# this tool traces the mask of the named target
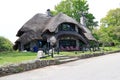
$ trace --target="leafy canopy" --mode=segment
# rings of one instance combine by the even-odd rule
[[[0,36],[0,52],[3,51],[9,51],[14,50],[12,48],[13,44],[7,39],[3,37]]]
[[[102,18],[101,21],[100,29],[97,31],[96,30],[94,34],[97,35],[99,41],[101,41],[103,43],[115,43],[116,45],[120,44],[120,8],[115,8],[117,9],[113,9],[108,12],[106,16],[107,17]]]
[[[94,21],[95,17],[93,16],[94,15],[88,12],[89,8],[89,7],[86,0],[64,0],[62,1],[57,5],[55,7],[55,11],[52,11],[54,15],[58,14],[60,12],[64,12],[62,13],[66,14],[71,17],[75,19],[79,22],[80,22],[80,18],[82,14],[83,12],[84,14],[84,15],[86,18],[85,22],[86,20],[86,26],[90,29],[92,29],[91,26],[97,26],[97,22]]]
[[[107,17],[102,18],[101,21],[101,25],[104,26],[109,27],[110,26],[114,26],[112,27],[116,26],[120,26],[120,8],[115,8],[117,9],[113,9],[108,12],[106,16]]]

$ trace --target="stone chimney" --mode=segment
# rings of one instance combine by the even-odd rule
[[[52,14],[50,10],[51,9],[47,9],[47,13],[46,11],[48,17],[52,17]]]
[[[85,19],[85,14],[82,12],[80,20],[80,24],[81,23],[83,27],[86,27],[86,21],[85,23],[86,17]]]

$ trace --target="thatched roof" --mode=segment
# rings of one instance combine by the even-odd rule
[[[96,41],[96,40],[93,36],[91,32],[88,28],[84,27],[83,27],[86,32],[85,34],[84,32],[85,37],[89,40],[92,40]]]
[[[26,22],[18,32],[17,35],[19,38],[16,42],[23,42],[21,43],[25,44],[35,39],[39,39],[43,38],[41,36],[42,33],[48,30],[51,32],[54,32],[59,25],[63,23],[72,23],[76,25],[81,29],[84,34],[85,32],[85,36],[89,39],[94,40],[94,38],[89,31],[89,30],[86,29],[80,25],[77,21],[70,17],[62,13],[59,13],[59,14],[53,17],[48,16],[44,14],[37,14],[30,19],[30,20]]]
[[[29,31],[25,33],[15,42],[22,42],[20,43],[25,44],[31,41],[32,40],[38,39],[42,39],[41,34],[37,32]]]
[[[47,30],[51,31],[49,32],[54,32],[59,25],[63,23],[72,23],[76,25],[81,29],[82,29],[83,33],[84,32],[86,31],[83,29],[84,28],[80,26],[80,25],[77,21],[70,17],[62,13],[59,13],[59,14],[55,16],[50,19],[48,24],[46,24],[46,26],[44,30],[43,31],[43,32]]]
[[[47,30],[51,31],[49,32],[54,32],[59,25],[66,22],[67,23],[71,23],[75,24],[82,29],[83,33],[84,32],[86,31],[82,28],[84,27],[81,27],[79,23],[77,21],[70,17],[62,13],[59,13],[59,14],[53,17],[48,17],[47,15],[43,14],[37,14],[27,22],[24,24],[22,28],[18,31],[17,36],[20,36],[24,33],[28,31],[32,31],[37,32],[38,31],[42,33],[43,32]]]
[[[60,37],[68,36],[72,36],[71,35],[78,39],[79,39],[85,43],[86,44],[88,44],[87,40],[81,35],[76,32],[72,32],[71,34],[71,31],[66,31],[68,32],[65,31],[63,31],[58,33],[54,36],[58,39]]]
[[[46,16],[48,15],[42,14],[36,14],[36,15],[32,17],[29,21],[25,23],[19,31],[18,30],[17,36],[20,36],[24,33],[29,31],[38,32],[36,31],[40,30],[38,31],[42,33],[43,29],[44,29],[46,24],[48,23],[51,18],[51,17]]]

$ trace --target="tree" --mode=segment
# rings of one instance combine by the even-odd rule
[[[89,7],[86,0],[65,0],[61,1],[58,5],[55,6],[55,11],[52,11],[54,15],[58,14],[60,12],[64,12],[62,13],[66,14],[71,17],[75,19],[79,22],[80,22],[80,18],[82,14],[83,12],[84,14],[84,15],[86,18],[86,23],[87,27],[91,30],[91,28],[92,30],[91,25],[92,27],[97,25],[97,22],[94,21],[95,17],[93,16],[94,15],[88,12],[89,8]]]
[[[105,17],[101,19],[101,23],[100,28],[97,33],[96,31],[94,34],[97,35],[99,41],[101,41],[103,43],[113,43],[117,45],[120,44],[119,40],[120,42],[120,8],[115,8],[117,9],[110,10]]]
[[[111,37],[113,38],[113,42],[117,45],[119,44],[120,46],[120,26],[115,26],[115,28],[114,26],[112,30],[111,28],[111,33],[112,33]]]
[[[12,51],[13,50],[12,47],[13,46],[12,42],[11,42],[7,39],[3,37],[0,36],[0,52],[3,51]]]
[[[101,26],[107,27],[108,29],[109,38],[110,36],[112,38],[114,43],[117,44],[119,44],[120,38],[120,31],[119,33],[120,27],[120,8],[118,8],[110,10],[106,16],[106,18],[105,16],[102,20],[101,18]]]
[[[112,42],[112,38],[110,37],[109,36],[109,29],[108,31],[109,28],[102,27],[99,31],[99,38],[100,36],[99,41],[105,44],[107,44],[111,42]]]
[[[101,47],[102,45],[103,47],[104,49],[104,46],[110,46],[111,44],[112,42],[113,44],[113,40],[109,35],[109,31],[107,27],[102,27],[98,30],[99,29],[94,29],[93,34],[95,38],[99,41]]]
[[[115,8],[117,9],[113,9],[108,12],[106,16],[107,17],[102,18],[101,21],[101,25],[106,26],[104,27],[114,26],[112,27],[116,26],[120,26],[120,8]]]

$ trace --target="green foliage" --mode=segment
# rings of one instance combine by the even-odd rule
[[[100,29],[95,31],[94,30],[94,35],[96,35],[98,40],[103,43],[107,44],[114,43],[116,45],[120,45],[120,8],[115,9],[111,10],[110,10],[106,16],[107,17],[102,18],[101,21]]]
[[[113,51],[119,51],[120,49],[120,48],[116,46],[114,47],[104,47],[104,52],[105,52],[108,51],[106,52]],[[102,48],[102,47],[101,46],[101,48]]]
[[[120,26],[120,8],[118,8],[116,9],[110,10],[106,16],[107,17],[102,18],[101,21],[101,25],[104,26],[114,26],[112,27],[116,26]]]
[[[112,27],[113,28],[109,31],[111,31],[110,33],[111,35],[109,36],[113,38],[113,42],[117,45],[120,45],[120,26],[116,26]]]
[[[96,39],[101,43],[104,45],[102,46],[107,46],[111,45],[112,42],[113,44],[113,40],[111,36],[110,38],[110,34],[108,29],[110,28],[102,27],[98,30],[94,30],[94,34]]]
[[[86,13],[84,15],[86,18],[86,24],[89,29],[92,29],[94,25],[95,27],[97,24],[98,23],[94,21],[95,17],[92,15],[94,14],[88,13],[89,7],[86,0],[64,0],[62,1],[57,5],[55,7],[55,11],[53,11],[51,12],[55,15],[59,13],[60,12],[64,12],[62,13],[66,14],[71,17],[75,19],[79,22],[80,22],[80,18],[82,14],[82,13]]]
[[[85,0],[63,0],[65,1],[61,1],[60,4],[59,3],[56,7],[55,5],[55,9],[56,13],[62,12],[68,15],[69,16],[73,17],[74,18],[78,21],[80,21],[80,11],[83,12],[88,10],[88,3],[87,5]]]
[[[0,37],[0,52],[3,51],[12,51],[13,50],[12,47],[13,46],[12,42],[11,42],[7,39],[3,37]]]
[[[85,18],[86,16],[86,25],[91,31],[95,28],[94,27],[98,26],[98,21],[94,21],[95,17],[94,18],[93,14],[90,13],[86,14]]]

